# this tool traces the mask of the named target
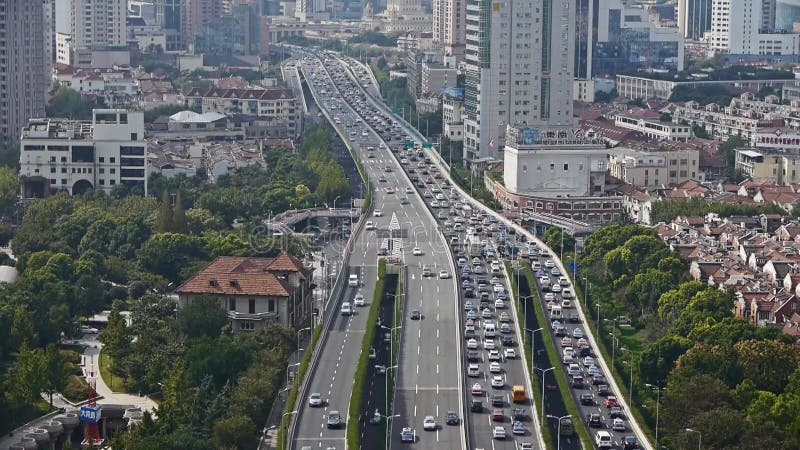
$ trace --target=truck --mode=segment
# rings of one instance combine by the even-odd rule
[[[467,236],[468,253],[470,257],[481,257],[483,252],[483,246],[481,243],[480,238],[476,235],[471,235]]]
[[[513,403],[525,403],[527,400],[527,396],[523,385],[514,385],[512,390],[513,394]]]

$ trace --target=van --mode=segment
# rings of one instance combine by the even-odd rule
[[[496,335],[496,328],[494,323],[485,323],[484,328],[484,337],[487,338],[494,338]]]
[[[555,320],[559,320],[559,321],[563,319],[562,308],[561,306],[555,305],[551,308],[550,315],[551,313],[550,318],[551,321]]]
[[[595,439],[595,443],[597,448],[612,448],[613,446],[612,438],[610,433],[604,430],[596,431]]]
[[[524,385],[513,385],[513,403],[523,403],[527,401],[527,397],[525,391]]]
[[[357,274],[350,274],[348,280],[348,286],[355,287],[357,287],[359,283]]]
[[[341,315],[345,316],[349,316],[352,312],[351,305],[349,302],[343,302],[341,308]]]

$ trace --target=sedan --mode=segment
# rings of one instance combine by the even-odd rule
[[[414,247],[412,251],[412,254],[415,256],[419,256],[423,255],[423,254],[422,250],[418,247]]]
[[[504,351],[504,357],[507,359],[514,359],[516,358],[516,354],[515,349],[511,348],[505,348]]]
[[[588,367],[594,365],[594,359],[590,356],[586,356],[583,360],[583,364]]]
[[[515,421],[513,425],[512,432],[513,434],[518,435],[522,435],[526,434],[526,430],[524,426],[521,421]]]
[[[585,393],[580,395],[580,401],[581,405],[588,406],[593,406],[594,404],[594,400],[592,394],[588,393]]]
[[[490,339],[486,339],[488,340],[484,340],[484,349],[489,350],[495,349],[495,344],[494,340]]]
[[[376,217],[381,217],[383,215],[381,210],[379,209],[375,209],[373,212],[373,216]]]
[[[353,303],[356,306],[363,307],[365,304],[364,296],[360,292],[355,295]]]
[[[572,337],[576,339],[582,338],[584,334],[583,333],[582,329],[579,327],[578,327],[574,329],[572,333]]]
[[[498,375],[492,377],[491,383],[492,387],[497,389],[501,389],[504,387],[505,383],[502,376]]]
[[[495,300],[494,305],[495,308],[501,309],[505,308],[505,304],[503,300],[498,298],[498,299]]]
[[[505,428],[501,426],[496,426],[493,430],[493,438],[496,439],[500,440],[505,439],[506,435]]]
[[[414,309],[413,311],[412,309],[410,316],[411,320],[420,320],[421,318],[421,312],[418,310]]]
[[[478,348],[478,344],[476,339],[472,338],[467,341],[467,348],[471,350],[474,350]]]
[[[320,393],[313,393],[309,396],[309,400],[308,403],[310,407],[319,407],[323,405],[323,402]]]
[[[488,357],[486,358],[490,361],[499,361],[501,358],[500,353],[497,349],[493,349],[488,352]]]
[[[468,362],[479,362],[480,360],[480,353],[476,350],[468,350],[467,353],[467,357],[466,357]]]
[[[450,276],[449,272],[443,270],[439,272],[439,278],[442,279],[449,279],[450,277]]]
[[[434,431],[437,429],[437,425],[435,420],[433,416],[426,416],[424,420],[423,427],[424,431]]]
[[[483,389],[480,383],[476,383],[472,385],[471,391],[472,395],[477,396],[482,396],[484,393]]]
[[[340,427],[342,423],[341,421],[341,417],[338,411],[330,411],[328,415],[327,422],[327,428],[338,428]]]
[[[402,429],[401,434],[401,442],[406,443],[413,443],[414,441],[414,435],[412,430],[410,427],[406,427]]]
[[[458,425],[459,421],[459,417],[457,413],[454,411],[448,411],[446,415],[446,424],[449,425]]]
[[[500,373],[501,371],[501,367],[499,363],[495,361],[490,363],[490,367],[489,369],[490,373]]]

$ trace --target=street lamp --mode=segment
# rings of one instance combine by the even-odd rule
[[[615,354],[615,350],[619,340],[615,334],[613,333],[609,333],[610,336],[612,336],[612,367],[614,367]]]
[[[655,440],[656,446],[658,443],[659,420],[660,398],[660,392],[666,388],[655,385],[647,383],[649,384],[645,384],[646,387],[657,392],[656,418],[655,433]]]
[[[562,419],[571,417],[571,415],[560,416],[549,415],[548,413],[547,418],[552,419],[556,419],[558,422],[558,429],[557,434],[558,432],[557,445],[557,450],[560,450],[560,435],[561,437],[560,431],[561,423]]]
[[[385,368],[386,372],[385,383],[385,403],[384,407],[387,413],[389,412],[388,393],[388,383],[389,385],[388,376],[388,371],[393,369],[397,369],[397,365],[391,366]],[[385,438],[386,442],[386,448],[389,448],[389,419],[393,417],[398,417],[401,415],[390,416],[386,416],[377,414],[387,419],[386,424]]]
[[[555,367],[551,367],[547,369],[533,368],[541,373],[542,390],[541,401],[541,411],[542,419],[541,417],[542,426],[544,426],[544,418],[545,420],[544,413],[545,415],[544,407],[545,385],[545,376],[547,372],[555,369]]]
[[[531,333],[531,367],[532,371],[535,367],[534,365],[535,349],[535,337],[534,333],[543,330],[543,328],[534,329],[530,329],[526,327],[525,330]]]
[[[282,417],[284,417],[288,415],[292,415],[297,413],[298,411],[296,410],[294,411],[293,411],[282,414]]]
[[[289,364],[286,369],[286,374],[287,386],[289,383],[289,378],[290,368],[293,367],[299,366],[301,363],[298,362],[298,363]]]
[[[308,331],[312,329],[310,327],[306,327],[300,329],[296,331],[296,351],[298,352],[302,350],[300,347],[300,334],[304,331]]]
[[[629,363],[630,367],[630,371],[629,394],[629,398],[632,403],[633,400],[633,394],[632,396],[633,388],[633,361],[634,353],[630,350],[626,348],[622,347],[619,349],[622,351],[628,352],[631,356]]]
[[[333,210],[337,209],[336,208],[336,201],[342,196],[340,195],[336,197],[333,201]]]
[[[690,428],[686,428],[685,431],[690,433],[695,432],[693,433],[698,433],[699,437],[698,446],[698,450],[702,450],[702,434],[700,431]]]
[[[590,286],[590,283],[587,277],[582,277],[585,286],[584,293],[584,304],[587,309],[588,307],[588,294]]]
[[[534,299],[534,295],[532,293],[531,295],[521,296],[519,297],[522,302],[523,300],[524,314],[524,325],[528,324],[527,323],[527,302]]]
[[[595,304],[595,305],[597,309],[597,332],[600,333],[600,304],[599,302]]]

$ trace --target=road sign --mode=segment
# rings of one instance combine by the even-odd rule
[[[82,406],[80,409],[80,421],[86,423],[98,423],[101,417],[101,406],[92,407],[86,406]]]
[[[427,149],[431,149],[432,147],[432,143],[430,142],[424,142],[423,144],[423,148]]]

